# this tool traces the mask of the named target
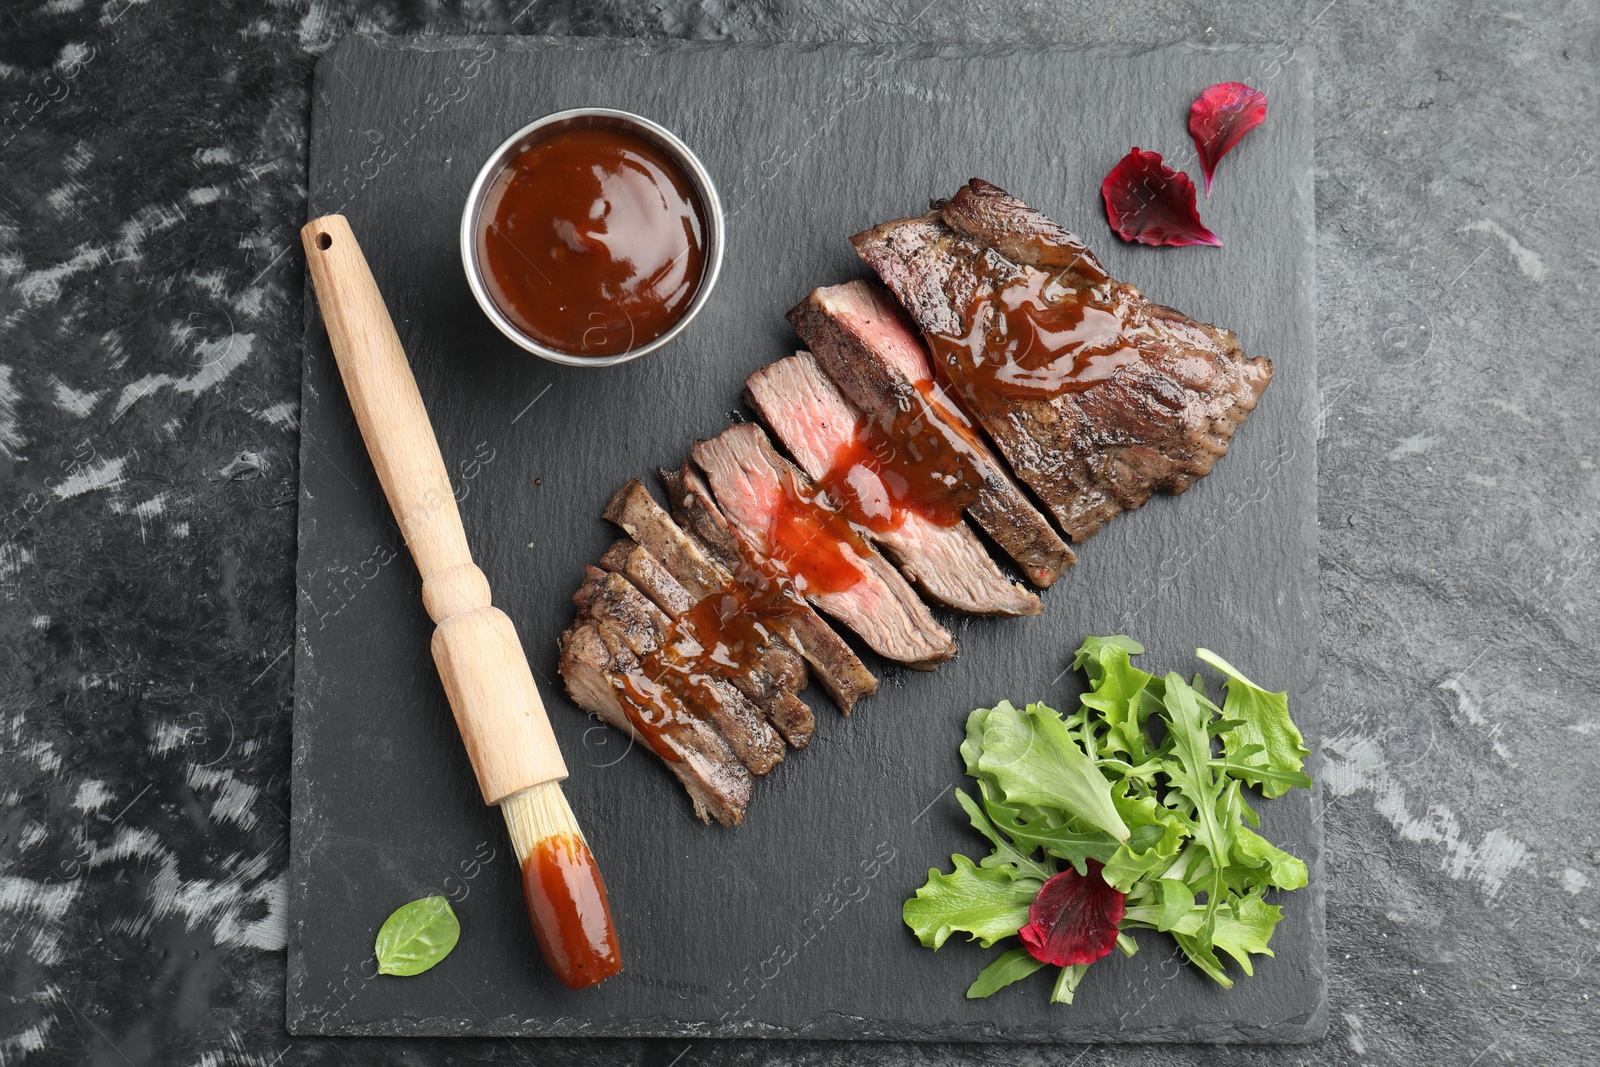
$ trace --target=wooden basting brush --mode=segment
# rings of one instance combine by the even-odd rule
[[[368,265],[344,216],[331,215],[312,220],[301,231],[309,269],[338,368],[364,441],[404,539],[422,577],[424,605],[436,626],[430,647],[486,804],[500,806],[521,868],[528,911],[545,960],[562,982],[575,989],[591,986],[620,971],[621,957],[603,879],[559,783],[568,775],[513,623],[492,604],[487,578],[473,562],[443,460],[404,351]]]

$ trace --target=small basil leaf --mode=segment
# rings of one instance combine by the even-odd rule
[[[386,919],[376,936],[375,949],[379,973],[400,976],[412,976],[428,970],[444,959],[456,945],[460,935],[460,925],[447,899],[442,896],[430,896],[413,901],[399,908]]]

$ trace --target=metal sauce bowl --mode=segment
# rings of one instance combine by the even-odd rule
[[[528,124],[501,143],[484,163],[470,189],[460,223],[460,247],[463,265],[471,291],[485,314],[505,336],[520,347],[547,360],[569,366],[606,367],[634,360],[665,346],[685,330],[708,301],[720,273],[724,247],[724,220],[720,200],[708,171],[691,150],[675,135],[655,122],[631,113],[610,108],[576,108],[553,113]],[[550,348],[527,335],[508,319],[488,292],[478,254],[478,235],[485,203],[491,185],[508,164],[533,142],[566,129],[598,127],[624,130],[653,143],[675,161],[690,180],[700,204],[704,227],[704,267],[694,299],[673,326],[654,340],[624,352],[605,356],[575,355]]]

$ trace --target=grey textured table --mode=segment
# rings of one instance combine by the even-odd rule
[[[311,60],[344,31],[657,35],[736,39],[1042,41],[1295,40],[1316,53],[1323,654],[1328,729],[1316,763],[1325,788],[1331,1033],[1315,1048],[872,1046],[873,1057],[895,1063],[1593,1063],[1600,1059],[1600,824],[1589,807],[1600,782],[1600,711],[1591,695],[1600,611],[1600,429],[1593,416],[1600,248],[1600,12],[1589,2],[1501,10],[1467,5],[1102,3],[654,5],[478,4],[421,15],[413,4],[312,3],[257,7],[92,0],[0,9],[0,587],[0,1064],[649,1063],[860,1062],[861,1050],[831,1044],[290,1040],[282,1028],[287,769],[302,266],[293,239],[301,221]]]

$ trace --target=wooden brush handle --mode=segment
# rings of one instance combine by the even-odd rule
[[[332,349],[360,431],[401,532],[423,580],[423,603],[437,627],[432,640],[432,652],[486,803],[497,804],[511,794],[543,782],[565,779],[567,772],[512,621],[492,604],[488,580],[472,560],[447,472],[403,348],[374,279],[346,218],[331,214],[311,221],[300,231],[308,265]]]

